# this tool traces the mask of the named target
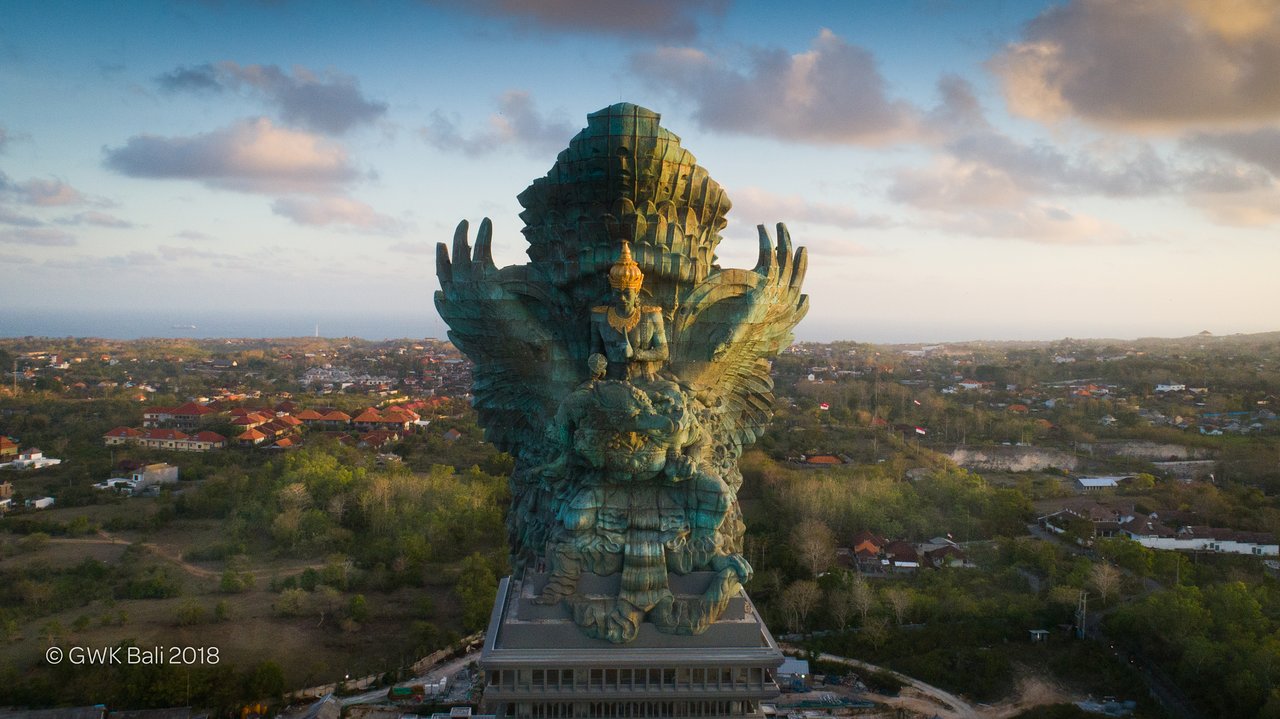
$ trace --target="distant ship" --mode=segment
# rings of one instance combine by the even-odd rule
[[[196,326],[192,324],[186,324],[184,325],[171,325],[171,329],[178,329],[195,330]]]

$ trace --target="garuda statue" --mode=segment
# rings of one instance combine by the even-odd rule
[[[761,225],[759,258],[754,270],[721,269],[714,254],[731,205],[724,192],[652,111],[625,102],[588,115],[588,126],[574,137],[545,177],[537,179],[518,196],[530,262],[498,269],[491,258],[492,223],[485,218],[471,247],[467,221],[460,222],[451,249],[438,245],[436,305],[454,344],[474,362],[473,402],[489,441],[515,457],[508,528],[513,568],[548,571],[538,603],[567,603],[575,622],[589,635],[618,643],[631,640],[644,620],[669,633],[694,634],[707,630],[752,574],[742,549],[744,528],[735,494],[743,481],[736,464],[744,448],[755,441],[771,416],[772,388],[769,359],[791,343],[791,330],[807,311],[807,297],[799,291],[806,267],[805,249],[793,251],[786,227],[777,225],[776,242]],[[702,597],[678,600],[668,587],[668,573],[708,572],[713,578]],[[581,574],[621,575],[617,596],[589,596],[577,590]]]

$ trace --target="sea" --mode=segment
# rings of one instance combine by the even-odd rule
[[[86,308],[82,310],[8,309],[0,313],[0,337],[95,337],[107,339],[174,338],[212,339],[233,338],[272,338],[317,336],[329,338],[353,337],[370,340],[444,338],[447,330],[433,308],[425,308],[421,313],[388,312],[371,309],[357,312],[312,314],[294,311],[253,313],[229,313],[209,311],[114,311]]]

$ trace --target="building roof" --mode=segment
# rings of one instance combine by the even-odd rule
[[[217,413],[216,411],[207,407],[194,402],[189,402],[173,409],[168,413],[178,415],[191,415],[200,416]]]
[[[312,409],[305,409],[294,415],[297,419],[304,421],[315,421],[323,419],[324,415]]]
[[[219,443],[227,441],[225,437],[212,431],[204,430],[189,438],[194,441]]]
[[[171,429],[157,429],[147,430],[143,435],[143,439],[154,440],[184,440],[188,438],[186,434],[177,430]]]
[[[241,434],[237,436],[236,440],[263,440],[267,438],[267,435],[254,428],[250,428]]]
[[[119,437],[130,438],[143,436],[143,432],[139,430],[123,426],[118,426],[107,432],[104,436],[109,437]]]
[[[807,458],[806,461],[808,464],[821,465],[836,465],[844,463],[839,458],[832,455],[815,455]]]
[[[383,421],[383,416],[374,408],[370,407],[361,412],[361,413],[352,420],[353,422],[362,423],[374,423]]]

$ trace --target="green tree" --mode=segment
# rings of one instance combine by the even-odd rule
[[[496,597],[497,579],[488,562],[478,553],[474,553],[463,561],[458,581],[454,590],[462,605],[463,611],[463,626],[469,631],[476,631],[485,628]]]

